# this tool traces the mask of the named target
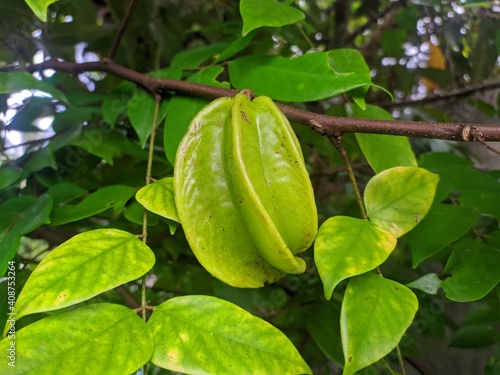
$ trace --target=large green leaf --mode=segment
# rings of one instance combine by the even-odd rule
[[[341,326],[342,340],[345,362],[343,375],[350,375],[382,358],[391,352],[398,344],[406,330],[410,325],[418,308],[418,300],[411,290],[401,284],[372,273],[368,273],[363,275],[352,278],[345,293],[341,311]]]
[[[284,334],[268,323],[252,315],[243,309],[231,303],[214,297],[193,295],[173,298],[156,307],[148,323],[152,329],[155,337],[155,351],[151,360],[155,365],[174,371],[192,374],[312,374],[311,370],[301,357],[297,350]]]
[[[412,253],[413,267],[417,267],[422,261],[437,253],[442,249],[462,237],[476,222],[480,218],[480,213],[476,209],[465,207],[439,204],[433,206],[421,223],[405,237]]]
[[[303,12],[284,3],[279,2],[275,0],[242,0],[240,3],[240,11],[243,22],[242,36],[244,36],[254,29],[265,26],[275,27],[279,27],[295,23],[305,18],[305,16]]]
[[[173,186],[173,180],[172,176],[156,181],[140,189],[136,194],[136,200],[148,210],[163,217],[179,222],[179,221],[175,204]]]
[[[238,89],[251,89],[255,94],[268,96],[275,100],[294,102],[311,101],[323,99],[340,94],[361,86],[372,85],[370,78],[355,72],[336,73],[329,64],[329,52],[317,52],[290,59],[280,56],[273,56],[253,55],[234,60],[228,64],[231,83]]]
[[[366,159],[375,172],[378,173],[389,168],[401,166],[417,166],[417,161],[407,138],[398,136],[389,135],[356,133],[356,139]],[[371,105],[367,105],[364,111],[357,106],[348,104],[346,107],[347,114],[351,117],[384,120],[393,120],[393,117],[386,111],[379,107]]]
[[[204,107],[210,102],[204,99],[194,98],[176,95],[171,99],[167,109],[167,115],[164,132],[164,145],[167,158],[172,165],[174,165],[176,152],[179,144],[186,132],[193,117]],[[188,82],[198,83],[227,88],[230,86],[226,83],[221,83],[215,80],[222,72],[224,68],[217,66],[204,69],[198,72],[187,79]]]
[[[137,189],[128,186],[118,185],[110,185],[101,188],[94,193],[88,196],[81,202],[79,204],[56,207],[52,210],[51,221],[51,225],[60,225],[86,218],[106,210],[113,207],[117,213],[122,211],[127,201],[133,196]]]
[[[426,215],[432,204],[438,181],[438,176],[424,169],[416,167],[396,167],[384,171],[373,177],[367,184],[364,195],[366,208],[370,220],[375,224],[389,231],[397,237],[399,237],[408,232]]]
[[[494,250],[486,244],[469,238],[465,238],[453,246],[453,251],[446,265],[443,276],[447,278],[440,284],[446,293],[446,297],[454,301],[461,302],[468,302],[480,299],[490,292],[500,281],[500,274],[499,270],[500,260],[500,253]]]
[[[83,233],[75,236],[58,247],[49,254],[43,260],[33,272],[21,292],[14,308],[18,317],[38,312],[49,311],[58,309],[76,304],[115,287],[140,277],[150,270],[155,262],[155,257],[152,251],[134,235],[117,229],[101,229]]]
[[[48,83],[38,80],[29,73],[27,72],[10,72],[6,73],[0,73],[0,94],[8,94],[19,91],[26,90],[36,90],[44,92],[61,101],[67,103],[67,99],[63,93]]]
[[[344,48],[330,51],[329,55],[330,57],[329,63],[333,70],[338,73],[356,73],[364,77],[368,80],[371,80],[370,70],[364,59],[363,55],[358,50]],[[369,86],[363,86],[349,91],[348,93],[353,99],[359,108],[364,110],[366,107],[366,103],[364,98],[369,89]],[[385,91],[390,95],[391,94],[384,89],[380,88]]]
[[[24,196],[12,199],[0,206],[0,275],[4,274],[7,268],[7,262],[13,258],[18,248],[21,237],[44,224],[50,223],[49,217],[53,204],[52,198],[45,194],[38,198],[31,196]]]
[[[9,366],[9,361],[4,357],[0,364],[0,373],[5,374],[47,375],[56,374],[127,374],[134,373],[149,360],[153,352],[153,344],[154,340],[151,330],[143,320],[132,310],[120,305],[102,303],[84,306],[73,310],[50,316],[31,324],[15,333],[15,367]],[[6,336],[0,343],[0,350],[4,353],[9,353],[9,348],[13,340]]]
[[[339,282],[351,276],[362,274],[375,268],[385,261],[396,246],[397,239],[392,234],[368,221],[344,216],[336,216],[327,220],[320,228],[314,244],[314,257],[317,269],[324,286],[325,299],[330,299],[334,289]]]

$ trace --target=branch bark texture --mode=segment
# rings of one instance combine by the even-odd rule
[[[441,139],[454,141],[471,142],[500,141],[500,126],[491,125],[445,122],[388,121],[382,120],[360,119],[330,116],[307,111],[281,104],[277,104],[290,121],[308,126],[319,133],[330,137],[346,133],[361,133],[382,134],[424,138]],[[75,75],[85,72],[96,71],[108,73],[135,83],[156,94],[166,95],[170,90],[178,94],[209,99],[214,99],[224,96],[235,96],[239,91],[235,90],[199,84],[178,80],[155,78],[124,67],[108,59],[94,62],[76,63],[67,62],[55,59],[15,69],[31,72],[39,72],[50,69]]]

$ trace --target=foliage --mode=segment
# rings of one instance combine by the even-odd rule
[[[151,373],[373,374],[397,373],[399,364],[419,366],[419,358],[431,356],[434,348],[492,349],[487,365],[469,371],[493,374],[500,368],[499,338],[500,278],[500,171],[475,169],[472,154],[456,143],[374,134],[354,134],[331,139],[293,123],[315,192],[320,228],[313,246],[300,255],[308,266],[304,274],[285,275],[271,285],[250,289],[235,288],[217,280],[201,266],[186,240],[182,221],[195,227],[208,216],[200,207],[191,207],[190,218],[179,220],[173,176],[177,149],[190,124],[209,99],[166,91],[152,95],[140,86],[99,71],[74,76],[52,71],[31,73],[10,68],[52,58],[81,63],[107,57],[128,6],[121,1],[29,0],[0,5],[0,26],[6,30],[0,50],[0,130],[1,134],[0,197],[0,292],[1,352],[15,355],[0,363],[0,373],[134,373],[143,366]],[[463,100],[456,96],[452,105],[424,105],[420,92],[448,91],[498,78],[500,41],[498,5],[472,1],[465,4],[432,0],[407,2],[371,1],[152,1],[140,1],[128,24],[114,61],[148,76],[224,88],[244,89],[308,110],[352,118],[434,120],[496,120],[500,113],[499,104],[471,91]],[[219,193],[213,174],[204,173],[200,186],[209,188],[212,197]],[[415,101],[389,113],[391,96]],[[207,146],[202,162],[209,166],[214,156]],[[225,272],[242,272],[218,259]],[[354,173],[332,145],[350,158]],[[304,217],[288,217],[285,198],[282,215],[292,222]],[[214,225],[233,220],[223,215]],[[13,145],[16,135],[23,140],[22,146]]]

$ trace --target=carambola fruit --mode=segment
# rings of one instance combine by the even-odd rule
[[[258,287],[274,282],[285,273],[299,274],[305,271],[306,265],[304,259],[295,255],[311,247],[317,232],[317,212],[312,188],[298,141],[287,119],[271,99],[263,96],[250,100],[246,94],[240,93],[234,98],[225,97],[215,100],[200,111],[192,121],[177,151],[174,173],[174,187],[176,208],[187,239],[195,255],[204,268],[214,276],[230,285],[238,287]]]

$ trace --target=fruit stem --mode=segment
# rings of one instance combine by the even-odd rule
[[[342,143],[342,133],[337,135],[328,137],[330,141],[334,146],[337,150],[341,156],[346,167],[347,172],[355,194],[356,200],[360,209],[361,215],[363,219],[368,220],[368,216],[366,212],[360,192],[355,178],[353,170],[351,165],[346,151]]]

